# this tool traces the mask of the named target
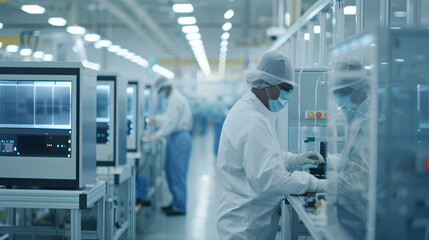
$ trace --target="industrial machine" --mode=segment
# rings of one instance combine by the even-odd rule
[[[327,127],[328,111],[327,99],[328,93],[328,70],[324,68],[305,68],[295,70],[295,78],[298,85],[291,97],[287,110],[283,112],[279,119],[282,124],[278,124],[279,135],[279,139],[284,149],[293,153],[302,153],[310,151],[321,151],[326,150],[328,140],[330,140],[329,136],[331,135]],[[325,165],[314,167],[307,169],[311,173],[319,178],[325,178]]]
[[[94,71],[84,68],[80,63],[40,62],[0,62],[0,181],[0,185],[15,186],[29,186],[55,188],[80,188],[87,184],[95,182],[95,141],[95,99],[96,77]]]
[[[127,150],[132,152],[136,152],[138,147],[138,137],[139,131],[138,127],[139,123],[137,122],[138,110],[138,92],[139,94],[138,86],[139,86],[137,81],[129,81],[127,89]]]
[[[96,98],[97,106],[97,113],[96,117],[97,127],[97,153],[97,166],[118,166],[126,163],[127,136],[126,103],[126,82],[122,81],[117,74],[103,73],[97,76]]]
[[[429,70],[429,30],[403,30],[378,29],[361,35],[334,47],[331,53],[333,69],[330,79],[330,96],[329,125],[335,129],[347,122],[345,145],[330,154],[338,154],[340,160],[338,164],[328,160],[328,164],[336,171],[328,172],[329,185],[327,198],[328,206],[328,225],[332,234],[342,239],[426,239],[429,235],[429,187]]]

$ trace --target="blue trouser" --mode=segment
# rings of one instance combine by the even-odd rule
[[[165,164],[165,169],[167,181],[170,191],[173,196],[173,199],[171,205],[173,210],[179,212],[186,213],[187,183],[187,175],[189,162],[191,154],[192,146],[192,138],[189,131],[179,131],[173,133],[167,137],[166,155]]]

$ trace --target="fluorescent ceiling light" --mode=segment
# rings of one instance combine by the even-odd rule
[[[226,22],[222,27],[223,31],[228,31],[232,28],[232,24],[230,22]]]
[[[400,18],[405,17],[407,17],[407,12],[405,11],[397,11],[393,12],[394,17]]]
[[[190,33],[186,34],[186,39],[188,40],[192,40],[201,39],[201,34],[199,33]]]
[[[310,34],[309,33],[305,33],[304,36],[304,40],[306,41],[310,40]]]
[[[84,37],[84,40],[90,42],[95,42],[100,40],[101,39],[100,35],[93,33],[88,33],[90,34],[86,34]]]
[[[137,55],[133,54],[135,53],[129,52],[123,56],[125,57],[123,58],[127,59],[131,59],[135,56]]]
[[[9,45],[6,47],[6,51],[11,53],[15,53],[18,52],[19,47],[16,45]]]
[[[227,19],[231,19],[234,15],[234,11],[231,9],[227,10],[224,14],[224,18]]]
[[[152,69],[153,71],[158,73],[170,79],[174,78],[174,73],[167,69],[157,64],[153,65]]]
[[[221,41],[220,45],[223,46],[227,46],[228,45],[228,41],[224,40],[222,41]]]
[[[126,49],[122,49],[120,50],[116,53],[118,56],[124,56],[130,51]]]
[[[224,32],[221,36],[222,41],[223,40],[225,40],[229,39],[230,35],[228,32]]]
[[[20,51],[20,55],[23,56],[30,56],[32,53],[33,52],[32,49],[28,48],[22,48]]]
[[[182,27],[182,32],[185,33],[195,33],[199,31],[199,30],[198,26],[194,25],[189,25],[191,26],[186,26]]]
[[[45,12],[45,8],[42,7],[38,5],[22,5],[21,8],[21,10],[30,14],[44,14]]]
[[[202,45],[203,44],[202,40],[198,39],[197,40],[193,40],[189,41],[189,44],[192,46],[198,45]]]
[[[48,19],[48,23],[53,26],[57,26],[61,27],[66,25],[67,24],[67,20],[61,17],[51,17]]]
[[[105,47],[110,47],[112,44],[113,43],[109,40],[104,39],[102,40],[97,41],[95,45],[99,45],[97,46],[102,48]]]
[[[140,66],[147,68],[149,65],[149,63],[146,59],[142,58],[141,59],[138,63]]]
[[[179,17],[178,19],[178,23],[182,25],[187,25],[196,24],[196,18],[194,17]]]
[[[121,47],[118,45],[112,45],[108,47],[108,51],[111,52],[115,53],[121,50]]]
[[[391,27],[392,30],[396,30],[401,29],[401,27]]]
[[[66,30],[68,30],[66,31],[72,34],[81,35],[85,33],[86,31],[86,29],[82,27],[77,25],[72,25],[74,26],[68,26]]]
[[[344,8],[344,15],[356,15],[356,6],[347,6],[345,7]]]
[[[33,58],[38,58],[39,59],[43,58],[44,54],[44,52],[42,51],[35,51],[33,54]]]
[[[0,23],[0,28],[1,30],[4,26],[4,24],[2,23]]]
[[[192,5],[190,4],[173,4],[173,7],[172,8],[174,12],[179,13],[190,13],[194,11],[192,10],[194,10]]]
[[[89,68],[93,69],[97,71],[100,70],[101,67],[100,64],[88,61],[89,60],[83,60],[82,63],[82,65],[88,68]]]
[[[313,30],[315,34],[319,34],[320,32],[320,26],[319,25],[315,25],[313,28]]]
[[[4,43],[0,42],[0,48],[2,48],[3,44]]]
[[[401,59],[399,58],[394,60],[397,62],[405,62],[405,59]]]
[[[45,54],[43,57],[43,61],[53,61],[53,55],[51,54]]]

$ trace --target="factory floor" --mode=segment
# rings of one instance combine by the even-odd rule
[[[211,127],[204,136],[194,136],[193,140],[192,155],[190,160],[188,176],[188,189],[187,216],[182,216],[166,217],[159,208],[155,209],[144,222],[137,222],[137,232],[143,232],[143,234],[137,235],[137,239],[148,240],[216,240],[218,239],[216,228],[216,216],[218,201],[222,193],[222,189],[216,175],[215,166],[215,156],[213,152],[213,132]],[[157,204],[161,206],[168,205],[171,199],[166,182],[162,189],[162,204]]]
[[[166,217],[158,207],[151,212],[144,222],[137,222],[137,232],[143,233],[137,235],[137,240],[219,240],[216,229],[216,218],[218,202],[222,193],[222,187],[219,182],[216,175],[215,160],[215,156],[213,152],[213,130],[210,128],[204,136],[194,136],[192,154],[190,161],[188,176],[188,189],[187,216],[182,216]],[[162,203],[156,205],[161,206],[166,206],[171,202],[171,196],[165,181],[162,190]],[[311,240],[314,238],[300,236],[300,240]],[[276,240],[280,240],[280,234],[277,234]]]

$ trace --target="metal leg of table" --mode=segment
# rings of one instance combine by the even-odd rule
[[[133,168],[133,176],[130,180],[131,195],[130,200],[130,207],[129,211],[131,215],[131,239],[134,240],[136,239],[136,215],[135,211],[136,199],[136,193],[135,180],[136,170],[137,169]]]
[[[81,210],[77,209],[70,210],[71,212],[71,240],[80,240],[81,238]]]
[[[98,239],[105,239],[105,197],[103,197],[97,201],[97,233]]]
[[[290,210],[291,216],[291,240],[298,240],[298,224],[299,224],[298,220],[298,216],[295,210],[291,207],[291,212]]]
[[[16,222],[16,219],[15,208],[8,208],[8,225],[15,226]],[[13,234],[10,234],[9,237],[10,240],[14,240],[15,238]]]

